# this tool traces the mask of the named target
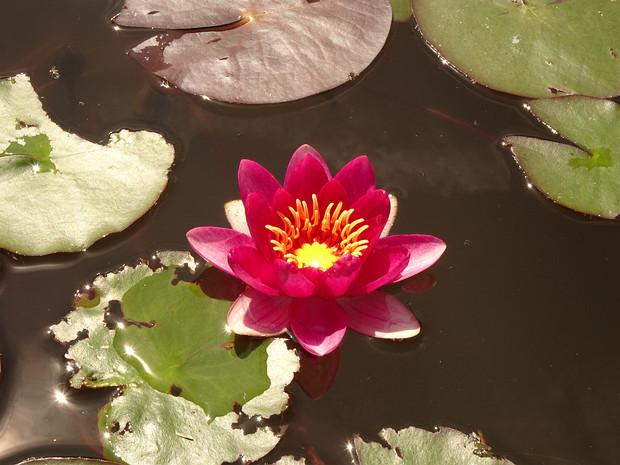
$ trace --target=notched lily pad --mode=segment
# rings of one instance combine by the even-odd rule
[[[515,465],[511,461],[495,457],[490,447],[480,440],[478,436],[473,434],[467,435],[451,428],[441,427],[435,433],[414,427],[410,427],[399,431],[388,428],[381,431],[379,435],[390,447],[374,442],[365,443],[361,438],[355,437],[354,446],[360,465],[504,465]]]
[[[180,281],[173,286],[174,270],[167,270],[144,279],[125,293],[122,299],[122,309],[125,319],[124,327],[116,330],[113,346],[123,359],[137,370],[141,377],[152,387],[164,393],[178,392],[180,396],[201,406],[207,415],[212,418],[231,412],[235,403],[242,405],[266,390],[270,385],[266,365],[268,340],[262,340],[260,345],[240,358],[235,351],[234,338],[226,329],[226,316],[231,302],[212,299],[206,296],[197,284]]]
[[[612,101],[579,96],[572,96],[560,98],[535,100],[529,103],[529,107],[534,114],[558,133],[577,146],[529,137],[515,135],[506,137],[505,142],[509,144],[515,157],[534,185],[550,198],[559,203],[577,211],[606,218],[612,219],[620,214],[620,114],[620,105]]]
[[[620,3],[607,0],[557,1],[543,0],[416,0],[413,4],[415,17],[422,33],[435,50],[457,68],[483,85],[506,92],[531,97],[551,97],[555,95],[581,94],[599,97],[608,97],[620,94],[620,57],[620,35],[617,30],[620,19]]]
[[[240,455],[254,461],[269,452],[280,440],[280,433],[261,427],[249,435],[235,425],[243,415],[268,417],[281,412],[289,400],[284,390],[299,367],[299,360],[281,339],[267,341],[238,355],[231,337],[225,330],[226,313],[230,303],[207,298],[198,285],[178,279],[173,270],[182,265],[194,270],[196,264],[188,253],[163,252],[156,255],[157,263],[170,268],[152,268],[146,263],[97,277],[87,293],[76,298],[77,308],[51,330],[59,342],[72,343],[65,357],[79,369],[69,382],[75,387],[124,386],[122,394],[101,410],[98,423],[107,458],[133,465],[140,464],[218,465],[224,462],[234,462]],[[115,304],[120,306],[125,315],[112,315],[109,309]],[[234,403],[243,404],[240,410],[234,408]]]
[[[158,27],[172,30],[149,39],[136,47],[129,53],[149,70],[185,91],[221,101],[252,104],[284,102],[299,99],[331,89],[353,79],[369,66],[384,45],[391,26],[392,11],[388,0],[324,0],[318,1],[296,0],[286,2],[267,0],[259,2],[248,0],[211,0],[197,3],[193,1],[164,2],[160,0],[126,0],[123,10],[115,19],[116,24],[137,27]],[[239,21],[234,27],[207,31],[200,29],[226,25]]]
[[[58,252],[72,252],[84,249],[105,235],[123,230],[150,209],[166,186],[168,173],[174,158],[174,149],[158,134],[146,131],[134,132],[126,130],[111,134],[106,146],[96,144],[64,131],[49,119],[25,74],[0,81],[0,247],[24,255],[43,255]]]

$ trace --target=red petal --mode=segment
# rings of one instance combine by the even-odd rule
[[[251,192],[258,194],[267,204],[271,204],[274,194],[281,186],[278,181],[274,178],[272,174],[259,164],[250,160],[245,159],[240,162],[238,173],[238,180],[241,198],[244,201]]]
[[[287,179],[285,180],[284,189],[291,193],[294,198],[306,201],[308,205],[312,205],[312,194],[317,194],[323,186],[326,183],[331,179],[331,175],[325,171],[325,164],[310,154],[307,154],[298,161],[290,172],[287,171]]]
[[[321,356],[331,352],[338,346],[346,331],[347,317],[345,311],[332,299],[308,298],[304,299],[294,299],[289,309],[289,317],[291,327],[300,344],[310,353]]]
[[[257,250],[252,247],[247,247],[242,246],[233,248],[230,252],[228,259],[229,264],[235,275],[252,287],[263,293],[276,296],[282,294],[274,275],[274,271],[271,262],[268,262]]]
[[[228,262],[228,256],[231,249],[238,246],[245,246],[254,247],[254,241],[247,235],[227,228],[211,227],[198,227],[190,230],[186,236],[192,248],[203,258],[222,270],[230,274],[235,275]]]
[[[316,287],[314,295],[320,297],[335,297],[343,295],[347,290],[360,271],[362,264],[362,260],[352,255],[346,255],[335,262],[333,266],[324,271],[317,268],[307,267],[300,269],[303,273]]]
[[[289,325],[288,310],[291,303],[292,299],[288,297],[277,297],[264,294],[254,289],[249,289],[238,297],[229,310],[227,320],[228,325],[234,333],[243,335],[264,337],[277,335],[287,330]]]
[[[367,157],[365,156],[360,156],[351,161],[338,172],[334,178],[344,187],[350,198],[353,203],[366,194],[375,189],[375,176],[374,171]]]
[[[272,222],[272,215],[270,206],[256,193],[250,193],[245,199],[244,204],[247,222],[250,233],[256,245],[257,250],[268,260],[274,259],[277,256],[270,242],[270,238],[271,232],[265,227]]]
[[[336,180],[332,179],[325,183],[317,195],[318,199],[319,208],[321,212],[324,212],[330,202],[336,205],[342,200],[343,206],[343,210],[349,209],[351,204],[348,194],[342,185]]]
[[[281,290],[285,295],[293,297],[307,297],[312,295],[315,291],[315,285],[295,266],[281,259],[275,259],[272,264],[275,277]]]
[[[294,153],[290,160],[288,165],[287,170],[285,177],[285,187],[290,181],[290,177],[292,173],[296,166],[302,158],[306,155],[310,155],[318,161],[321,165],[328,179],[331,179],[331,174],[324,160],[320,154],[312,147],[306,144],[304,144],[297,149]]]
[[[375,250],[387,247],[401,247],[406,248],[409,252],[409,259],[405,267],[398,275],[393,282],[402,280],[419,273],[433,265],[440,257],[446,249],[446,245],[441,239],[429,235],[414,234],[410,235],[400,235],[388,236],[380,239],[376,245]]]
[[[346,293],[348,295],[357,295],[366,294],[373,291],[381,286],[392,283],[397,281],[402,271],[406,267],[409,258],[408,251],[405,247],[386,247],[379,249],[376,246],[363,265],[362,268]]]
[[[418,321],[410,310],[396,298],[387,293],[380,291],[376,291],[366,295],[354,297],[341,297],[336,300],[346,310],[348,321],[348,326],[352,329],[363,334],[374,337],[393,339],[410,338],[420,333],[420,326]]]

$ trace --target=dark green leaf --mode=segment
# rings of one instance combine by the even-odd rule
[[[26,165],[32,168],[35,173],[51,172],[56,171],[56,166],[50,159],[50,154],[52,149],[49,138],[44,134],[38,134],[30,136],[25,136],[15,141],[11,142],[4,151],[0,153],[0,157],[7,157],[11,156],[22,157],[17,163]]]
[[[516,158],[534,185],[549,197],[561,204],[578,211],[607,218],[613,218],[620,214],[620,121],[620,105],[611,101],[579,96],[570,96],[561,98],[536,100],[529,103],[533,113],[560,134],[578,146],[529,137],[517,136],[509,136],[504,139],[510,146]]]
[[[232,411],[235,402],[241,405],[263,392],[270,386],[266,365],[268,340],[263,340],[259,347],[240,358],[235,354],[233,337],[226,330],[226,316],[231,303],[206,297],[198,285],[181,281],[173,285],[174,273],[171,269],[144,279],[124,294],[122,301],[122,308],[125,319],[133,323],[115,331],[114,347],[124,360],[133,366],[152,387],[164,393],[179,390],[181,396],[201,406],[210,417],[217,417]]]

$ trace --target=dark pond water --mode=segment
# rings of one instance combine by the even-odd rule
[[[288,158],[296,147],[307,142],[319,150],[334,171],[358,154],[368,154],[377,171],[377,184],[400,197],[400,212],[393,232],[433,234],[447,241],[448,250],[431,271],[438,285],[424,294],[398,293],[423,323],[422,334],[414,340],[398,343],[372,340],[349,331],[341,345],[341,367],[330,390],[320,400],[312,400],[295,385],[288,419],[295,424],[263,463],[273,462],[283,454],[307,455],[310,449],[326,464],[351,463],[345,445],[356,432],[369,440],[382,428],[451,426],[466,432],[480,430],[496,452],[521,465],[617,465],[620,452],[619,223],[582,216],[551,203],[530,187],[500,140],[509,133],[554,137],[521,109],[521,100],[475,86],[442,65],[423,43],[413,24],[395,24],[384,51],[369,70],[349,85],[296,103],[255,107],[218,104],[163,87],[124,51],[151,35],[149,31],[114,30],[109,20],[120,8],[122,1],[38,0],[23,2],[3,0],[0,12],[0,76],[28,73],[50,116],[65,128],[94,141],[105,141],[109,132],[123,127],[157,129],[177,145],[177,158],[168,187],[155,208],[124,232],[108,236],[83,253],[29,259],[0,252],[0,351],[3,355],[0,382],[0,465],[11,465],[33,455],[99,455],[96,410],[108,400],[113,391],[67,391],[62,347],[51,339],[47,328],[68,313],[75,292],[99,273],[112,270],[163,249],[188,250],[184,232],[197,225],[225,225],[222,204],[237,197],[236,171],[240,158],[253,158],[282,179]],[[56,390],[67,393],[68,404],[57,403]],[[57,80],[49,73],[54,66],[61,78]]]

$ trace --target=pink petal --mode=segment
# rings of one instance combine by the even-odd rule
[[[203,258],[222,270],[230,274],[235,275],[228,262],[228,256],[231,249],[238,246],[254,246],[252,238],[242,233],[227,228],[211,227],[198,227],[190,230],[186,236],[192,248]]]
[[[298,161],[290,173],[287,170],[287,178],[284,185],[284,189],[291,193],[294,198],[305,201],[312,206],[312,194],[317,194],[326,182],[327,183],[331,178],[331,174],[325,172],[324,162],[318,160],[310,154],[307,154]]]
[[[250,160],[245,159],[240,162],[238,173],[238,180],[241,198],[244,201],[251,192],[258,194],[267,204],[271,204],[274,194],[281,186],[279,182],[274,178],[272,174],[259,164]]]
[[[383,219],[381,226],[381,231],[389,218],[391,206],[388,194],[384,190],[378,189],[365,194],[352,204],[354,211],[350,219],[364,218],[368,220],[369,219],[380,215]]]
[[[365,156],[360,156],[351,161],[338,172],[334,178],[344,187],[353,203],[369,192],[375,189],[375,176],[374,171],[367,157]]]
[[[287,186],[290,182],[290,177],[292,173],[296,166],[303,157],[308,154],[315,158],[321,165],[328,179],[331,179],[331,174],[324,160],[320,154],[312,147],[306,144],[304,144],[297,149],[294,153],[289,162],[286,173],[285,177],[285,181],[284,185]]]
[[[362,266],[362,260],[352,255],[346,255],[335,262],[333,266],[324,271],[317,268],[307,267],[300,269],[303,273],[316,287],[314,295],[318,297],[336,297],[344,294],[358,274]]]
[[[234,275],[252,287],[263,293],[275,296],[283,294],[279,288],[277,280],[274,275],[274,270],[271,264],[253,247],[242,246],[231,249],[228,259],[229,265],[233,271]]]
[[[388,236],[380,239],[376,244],[375,251],[384,247],[405,247],[409,252],[409,260],[405,267],[393,282],[400,281],[416,274],[430,267],[436,262],[446,249],[446,244],[438,238],[430,235],[413,234],[411,235],[400,235]]]
[[[310,353],[321,356],[331,352],[338,346],[346,331],[347,317],[343,308],[338,305],[334,299],[307,298],[305,299],[294,299],[289,308],[289,317],[291,327],[300,344]]]
[[[315,287],[301,272],[297,267],[281,259],[267,260],[259,254],[257,250],[252,247],[238,247],[231,250],[229,257],[229,263],[236,276],[247,283],[251,287],[270,295],[286,295],[292,297],[307,297],[313,294]]]
[[[248,289],[238,297],[231,307],[228,313],[227,320],[228,325],[234,333],[242,335],[265,337],[278,335],[287,330],[289,324],[288,309],[291,303],[292,299],[288,297],[277,297],[264,294],[254,289]]]
[[[270,206],[256,193],[250,193],[246,198],[244,202],[247,223],[250,234],[254,241],[258,250],[266,259],[271,260],[277,256],[270,242],[271,232],[264,226],[272,222],[272,215]]]
[[[281,259],[275,259],[272,263],[274,274],[280,288],[285,295],[293,297],[307,297],[313,295],[315,292],[315,286],[296,266]]]
[[[280,224],[279,220],[275,220],[278,218],[277,212],[279,211],[287,216],[291,216],[290,215],[289,205],[295,209],[296,204],[295,199],[290,193],[283,189],[279,189],[275,194],[271,205],[272,219],[276,226]]]
[[[386,247],[379,249],[376,246],[363,265],[362,268],[346,293],[346,295],[358,295],[370,293],[379,287],[397,281],[403,270],[407,265],[409,258],[409,251],[404,247]]]
[[[349,209],[351,204],[348,194],[342,185],[334,179],[332,179],[325,183],[317,195],[319,208],[323,213],[331,202],[335,205],[342,201],[343,205],[343,210]]]
[[[383,190],[373,190],[360,198],[351,207],[354,211],[349,220],[354,221],[362,217],[365,221],[365,223],[371,227],[360,237],[369,240],[369,246],[367,252],[372,251],[375,243],[379,238],[388,220],[390,214],[391,206],[390,200],[388,194]]]
[[[347,312],[348,327],[358,332],[369,336],[381,338],[396,339],[410,338],[419,334],[420,330],[419,322],[410,310],[396,298],[385,292],[376,291],[366,295],[354,297],[341,297],[336,300]]]

